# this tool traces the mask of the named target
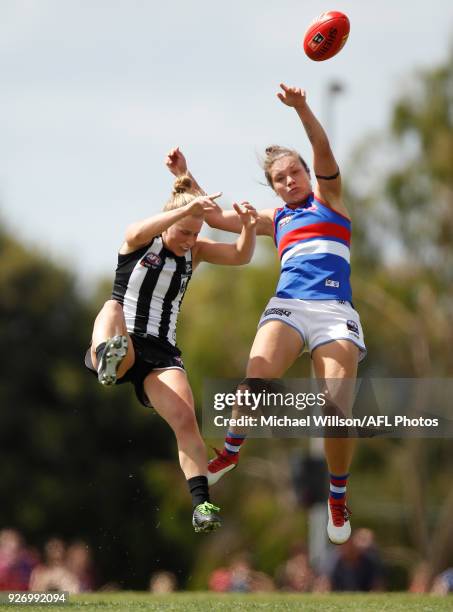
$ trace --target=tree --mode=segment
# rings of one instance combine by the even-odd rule
[[[392,376],[412,376],[416,377],[451,376],[453,369],[453,355],[451,349],[453,335],[453,55],[443,66],[417,73],[395,104],[388,133],[369,139],[357,150],[348,179],[349,193],[360,230],[359,263],[361,278],[355,289],[361,312],[365,312],[368,341],[381,363],[380,372]],[[443,503],[439,521],[434,525],[430,524],[423,493],[429,472],[440,469],[440,457],[452,459],[445,443],[423,440],[410,440],[398,450],[394,449],[395,463],[402,473],[413,514],[410,521],[413,540],[421,558],[429,560],[432,576],[447,562],[449,549],[453,541],[453,523],[447,519],[453,511],[453,499],[450,494]],[[360,267],[360,252],[369,252],[373,254],[365,260],[367,265]]]
[[[160,464],[161,473],[177,464],[173,434],[162,420],[139,405],[130,389],[123,387],[105,391],[83,366],[83,357],[87,347],[97,304],[88,304],[79,296],[74,276],[39,253],[25,249],[2,228],[0,232],[0,344],[3,354],[0,382],[0,445],[2,457],[0,525],[18,528],[32,545],[39,546],[54,533],[68,539],[84,538],[93,549],[101,580],[115,581],[129,588],[144,588],[152,569],[157,567],[174,568],[176,557],[180,571],[187,572],[193,560],[194,550],[183,538],[170,549],[165,531],[158,528],[161,502],[159,489],[149,477],[149,470]],[[188,492],[182,490],[181,497],[186,531],[190,532],[191,507]]]

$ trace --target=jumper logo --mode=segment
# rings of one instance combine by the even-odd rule
[[[187,285],[189,281],[189,277],[182,277],[179,293],[182,294],[184,293],[187,287]]]
[[[190,275],[192,274],[192,263],[190,262],[186,262],[185,267],[185,274]]]
[[[271,315],[277,315],[289,317],[292,313],[291,311],[278,308],[269,308],[271,309],[267,309],[264,313],[264,317]]]
[[[159,255],[152,253],[147,253],[142,259],[140,262],[141,265],[145,267],[156,269],[162,265],[162,260]]]
[[[339,288],[340,284],[339,282],[334,280],[328,279],[325,282],[325,286],[330,287]]]
[[[279,227],[281,227],[285,225],[291,221],[291,216],[284,216],[278,223]]]

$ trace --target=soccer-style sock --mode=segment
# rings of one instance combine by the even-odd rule
[[[350,473],[343,475],[338,475],[330,474],[330,482],[329,501],[333,503],[341,504],[345,504],[347,481]]]
[[[234,432],[229,431],[225,438],[224,449],[227,454],[231,455],[235,455],[239,453],[241,446],[244,442],[246,438],[246,435],[238,434],[232,433]]]
[[[193,508],[207,501],[208,502],[210,501],[209,494],[208,482],[207,477],[203,475],[199,475],[188,479],[187,481],[188,485],[192,498]]]

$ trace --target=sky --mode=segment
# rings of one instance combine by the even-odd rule
[[[340,166],[345,167],[355,146],[375,130],[386,129],[393,101],[404,91],[416,69],[433,67],[444,61],[453,42],[453,2],[449,0],[422,0],[338,1],[335,5],[318,0],[230,0],[224,3],[202,0],[159,2],[147,0],[1,0],[0,11],[0,218],[20,240],[76,271],[82,285],[94,285],[100,277],[113,276],[117,252],[129,223],[159,212],[171,192],[172,180],[164,164],[165,153],[178,144],[188,159],[190,169],[208,192],[223,191],[222,206],[229,207],[232,201],[248,200],[260,208],[274,206],[276,197],[264,183],[257,157],[269,143],[296,147],[309,159],[307,139],[294,111],[281,104],[276,96],[280,82],[305,88],[312,109],[327,125]],[[302,53],[303,34],[315,16],[326,10],[343,10],[352,22],[348,43],[336,57],[324,62],[313,62]],[[344,92],[328,104],[326,93],[331,80],[343,82]]]

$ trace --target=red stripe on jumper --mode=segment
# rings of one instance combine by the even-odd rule
[[[324,222],[320,222],[295,229],[289,232],[282,237],[278,246],[279,253],[280,257],[282,253],[288,246],[297,242],[316,237],[333,238],[337,238],[346,242],[349,247],[351,231],[350,230],[336,223]]]

